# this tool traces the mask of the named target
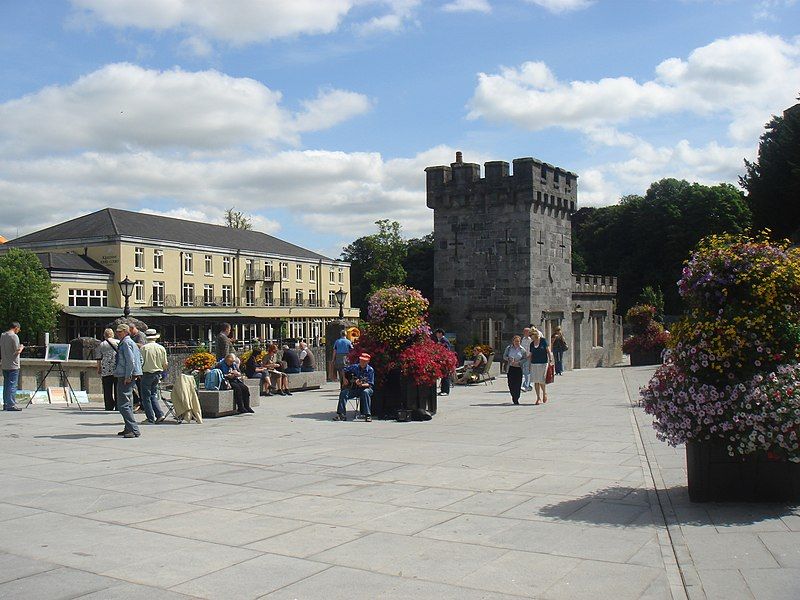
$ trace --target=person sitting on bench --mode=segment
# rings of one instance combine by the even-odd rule
[[[488,360],[486,356],[481,352],[477,351],[471,364],[464,367],[456,371],[461,371],[457,380],[457,383],[463,384],[472,383],[478,381],[480,375],[484,373]]]
[[[234,398],[238,414],[243,414],[254,413],[254,411],[250,406],[250,394],[249,389],[245,383],[241,379],[242,376],[238,369],[239,366],[235,355],[230,353],[223,359],[219,361],[216,367],[221,370],[225,379],[233,390]]]
[[[372,356],[363,352],[359,357],[359,363],[355,365],[348,365],[343,370],[347,384],[340,391],[337,413],[333,420],[338,421],[346,421],[346,401],[357,396],[360,401],[360,411],[365,417],[365,421],[371,422],[371,399],[373,394],[375,370],[368,364]]]

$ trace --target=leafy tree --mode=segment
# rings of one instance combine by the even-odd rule
[[[402,266],[407,254],[406,242],[401,238],[399,222],[384,219],[375,222],[379,229],[377,233],[359,238],[344,248],[341,258],[351,263],[351,300],[353,306],[360,308],[363,312],[366,308],[369,295],[380,288],[405,283],[406,272]]]
[[[755,164],[745,160],[746,174],[740,178],[741,185],[748,191],[747,201],[753,213],[753,225],[755,230],[770,229],[774,239],[794,238],[796,242],[800,236],[800,103],[784,111],[783,116],[776,116],[767,124],[759,145],[758,158]]]
[[[49,275],[35,254],[27,250],[12,248],[7,252],[0,255],[0,323],[4,329],[11,321],[17,321],[21,324],[23,338],[35,342],[39,336],[47,332],[54,332],[56,325],[56,316],[60,306],[55,302],[56,294],[56,286],[51,283]]]
[[[406,272],[405,284],[420,291],[428,300],[433,301],[434,285],[434,237],[432,233],[420,238],[413,238],[406,241],[407,253],[402,265]]]
[[[641,290],[648,286],[664,291],[664,310],[671,315],[681,311],[681,303],[675,283],[680,276],[683,263],[699,240],[712,233],[744,233],[751,226],[751,214],[742,193],[730,184],[709,186],[673,179],[664,179],[652,184],[644,196],[632,195],[623,197],[618,205],[600,208],[583,208],[575,214],[573,220],[573,242],[577,254],[582,258],[589,273],[618,275],[618,297],[620,310],[624,311],[636,303]]]
[[[225,221],[227,226],[235,229],[252,230],[252,221],[250,217],[241,211],[236,211],[234,206],[225,210]]]

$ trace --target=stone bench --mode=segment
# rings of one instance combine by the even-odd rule
[[[202,417],[214,418],[236,414],[233,390],[207,390],[199,389],[197,393],[202,412]]]
[[[288,374],[288,386],[290,391],[298,391],[314,389],[318,389],[326,383],[326,375],[324,371],[314,371],[310,372],[304,372],[292,374]]]

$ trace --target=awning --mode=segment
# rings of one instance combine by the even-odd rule
[[[113,319],[122,316],[122,309],[115,307],[72,306],[74,307],[64,307],[61,312],[66,315],[82,318],[94,318]],[[149,318],[163,315],[163,313],[154,311],[142,310],[131,310],[131,316],[137,318]]]

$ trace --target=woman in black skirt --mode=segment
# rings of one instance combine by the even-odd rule
[[[511,344],[506,347],[502,359],[508,363],[507,377],[508,385],[512,400],[514,404],[519,404],[519,399],[521,391],[522,375],[522,362],[530,356],[521,345],[521,336],[515,335],[512,339]]]

